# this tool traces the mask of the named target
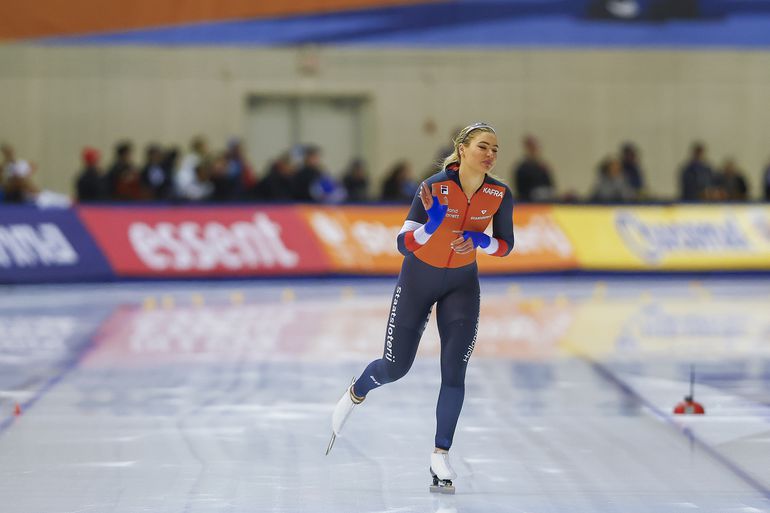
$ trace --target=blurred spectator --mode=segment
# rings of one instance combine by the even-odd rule
[[[11,203],[20,203],[34,201],[39,191],[32,179],[34,168],[28,161],[21,159],[16,158],[6,167],[4,172],[7,176],[5,181],[4,194],[4,201]]]
[[[692,145],[690,159],[682,167],[680,173],[681,201],[701,201],[711,199],[713,195],[714,178],[714,174],[712,169],[705,159],[706,149],[702,143],[697,142]]]
[[[161,166],[164,172],[169,179],[170,183],[169,185],[170,189],[167,197],[172,200],[175,196],[175,185],[176,181],[175,178],[179,156],[179,149],[175,147],[165,149],[161,163]]]
[[[6,179],[9,173],[10,167],[15,161],[15,152],[12,146],[4,142],[0,147],[0,151],[2,154],[2,163],[0,163],[0,185]]]
[[[321,177],[311,185],[311,195],[315,201],[323,203],[340,203],[346,200],[347,196],[346,190],[344,188],[337,180],[326,173],[322,173]]]
[[[225,154],[228,178],[232,182],[233,190],[232,194],[234,198],[239,198],[244,196],[245,192],[253,189],[257,182],[257,178],[253,168],[247,160],[244,154],[241,140],[237,138],[231,138],[228,142],[227,150]]]
[[[344,187],[347,192],[347,200],[351,202],[366,202],[368,199],[368,191],[369,181],[364,160],[357,158],[351,161],[343,177],[343,183]]]
[[[150,198],[149,192],[142,186],[140,173],[133,161],[133,144],[129,141],[120,141],[115,148],[115,160],[106,175],[109,195],[114,199],[125,201],[141,200]]]
[[[642,196],[644,188],[643,170],[641,169],[638,150],[636,146],[630,142],[626,142],[621,147],[621,155],[622,171],[627,183],[635,192],[637,198]]]
[[[5,181],[9,173],[10,166],[14,160],[14,149],[8,144],[4,143],[0,147],[0,151],[3,159],[0,163],[0,202],[2,202],[4,198]]]
[[[304,148],[302,165],[298,171],[294,174],[294,181],[295,199],[302,202],[310,202],[318,200],[314,196],[312,188],[317,181],[321,179],[323,172],[321,166],[321,149],[313,145],[309,145]]]
[[[285,202],[293,200],[294,196],[294,177],[295,171],[290,154],[286,152],[282,154],[270,165],[267,173],[254,189],[254,196],[258,199],[266,201]]]
[[[447,139],[447,143],[437,151],[436,160],[430,167],[430,171],[426,176],[426,178],[436,173],[436,167],[441,166],[446,158],[454,152],[455,148],[454,143],[454,139],[458,133],[462,130],[463,126],[456,126],[451,131]]]
[[[770,164],[769,162],[764,172],[763,180],[764,184],[764,199],[770,202]]]
[[[108,199],[107,186],[103,173],[100,167],[100,152],[93,148],[87,147],[82,150],[81,156],[83,164],[83,168],[79,174],[76,181],[76,198],[78,202],[93,202],[104,201]]]
[[[720,172],[716,173],[714,177],[715,199],[726,201],[744,201],[748,199],[748,185],[744,175],[738,168],[735,162],[732,158],[726,159]]]
[[[208,176],[209,157],[207,141],[201,136],[195,136],[190,143],[190,150],[183,158],[179,168],[175,176],[175,184],[176,194],[180,199],[193,201],[203,199],[209,196],[213,189]]]
[[[592,201],[600,203],[619,203],[632,201],[636,199],[636,193],[627,180],[623,172],[622,161],[613,155],[604,159],[600,164],[598,168],[599,177],[592,194]]]
[[[530,135],[523,139],[524,157],[517,165],[513,174],[514,181],[519,199],[523,201],[550,201],[555,199],[555,189],[550,168],[544,161],[541,156],[539,143],[536,138]]]
[[[208,167],[208,178],[211,185],[210,193],[204,199],[215,202],[226,202],[234,199],[240,185],[238,181],[234,181],[229,172],[227,151],[214,157],[211,161]]]
[[[146,160],[141,172],[141,182],[144,188],[148,191],[150,199],[157,200],[165,200],[170,198],[172,191],[172,177],[171,173],[164,165],[165,154],[160,146],[156,144],[149,144],[146,150]]]
[[[5,143],[0,148],[2,154],[3,160],[0,166],[0,185],[2,189],[2,198],[5,202],[12,203],[20,203],[33,200],[35,195],[38,191],[32,180],[32,176],[35,167],[26,160],[17,158],[14,148],[9,144]]]
[[[31,202],[42,208],[55,207],[68,207],[71,203],[70,198],[66,195],[48,190],[41,190],[35,183],[33,178],[36,168],[34,164],[26,160],[17,158],[13,147],[4,143],[1,148],[3,159],[0,169],[0,200],[12,203],[24,203]]]
[[[394,164],[383,183],[382,189],[381,200],[388,202],[410,203],[414,199],[418,186],[417,182],[413,178],[412,169],[409,163],[405,160],[401,160]]]
[[[115,144],[114,153],[114,159],[107,172],[105,178],[107,186],[107,192],[111,198],[117,198],[117,190],[121,175],[126,172],[129,168],[133,166],[132,159],[132,153],[133,149],[130,141],[121,141]]]
[[[321,162],[321,149],[314,145],[309,145],[303,148],[303,158],[301,167],[294,175],[294,197],[297,201],[306,202],[329,203],[339,203],[345,199],[345,191],[339,183],[327,173]]]

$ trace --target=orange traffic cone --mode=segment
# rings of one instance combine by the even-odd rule
[[[21,405],[18,403],[16,403],[14,409],[14,414],[15,416],[19,416],[22,414]]]

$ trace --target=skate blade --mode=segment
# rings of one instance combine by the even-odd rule
[[[325,456],[326,455],[328,455],[332,448],[336,439],[336,435],[334,432],[331,437],[330,441],[326,450]]]
[[[452,485],[430,485],[429,488],[431,493],[450,494],[455,494],[455,487]]]

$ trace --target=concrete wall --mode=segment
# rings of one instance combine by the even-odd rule
[[[282,49],[87,47],[55,47],[8,45],[0,47],[0,139],[16,146],[18,155],[38,163],[38,181],[47,188],[70,193],[81,146],[96,145],[109,158],[116,139],[132,138],[140,149],[149,141],[185,146],[194,134],[206,134],[214,147],[222,147],[229,136],[243,132],[248,94],[261,93],[328,94],[360,94],[371,98],[372,112],[366,146],[376,183],[392,162],[405,156],[420,174],[448,140],[450,129],[480,119],[497,126],[501,148],[496,174],[510,180],[511,166],[520,156],[520,139],[526,132],[540,136],[547,160],[552,164],[559,190],[586,194],[594,181],[596,163],[626,139],[635,141],[641,148],[650,191],[656,195],[673,196],[676,192],[676,171],[693,139],[702,139],[708,146],[711,159],[719,164],[726,155],[734,155],[750,179],[753,197],[758,197],[761,171],[770,158],[770,52],[571,50],[425,50],[348,48]]]

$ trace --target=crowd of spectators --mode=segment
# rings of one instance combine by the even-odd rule
[[[137,162],[133,142],[119,140],[109,163],[105,168],[100,151],[86,146],[81,152],[82,168],[75,179],[74,188],[76,202],[145,201],[178,202],[277,202],[358,203],[374,201],[408,204],[413,199],[419,183],[411,164],[403,159],[393,164],[378,187],[371,183],[366,163],[360,158],[353,159],[338,179],[324,166],[321,148],[311,145],[293,148],[280,154],[260,173],[249,163],[239,138],[230,139],[223,150],[211,151],[205,138],[196,136],[185,151],[152,143],[146,146],[141,164]],[[588,197],[581,198],[573,192],[559,193],[552,167],[543,156],[540,143],[536,137],[528,134],[522,141],[522,156],[507,173],[499,164],[495,171],[499,177],[511,184],[515,197],[521,202],[575,202],[583,200],[595,203],[620,203],[655,201],[648,191],[638,148],[632,143],[623,143],[617,152],[606,156],[597,164],[597,175]],[[744,201],[750,198],[749,183],[733,158],[726,158],[718,169],[708,162],[705,144],[697,142],[692,145],[688,158],[678,171],[680,201]],[[62,199],[38,187],[34,181],[35,165],[17,157],[12,146],[3,143],[0,170],[0,202],[10,203],[39,202],[43,196],[54,202]],[[770,163],[763,173],[762,197],[770,201]],[[442,148],[437,157],[438,162],[447,150]],[[427,177],[435,171],[435,167],[425,172]]]
[[[706,146],[700,142],[694,142],[689,155],[678,171],[679,195],[676,199],[683,202],[732,201],[747,201],[750,197],[749,183],[733,158],[727,157],[719,168],[713,167],[706,158]],[[587,201],[594,203],[623,203],[656,201],[647,188],[638,148],[633,143],[627,142],[621,145],[618,152],[605,156],[597,166],[597,176]],[[520,201],[536,202],[577,201],[574,193],[558,194],[552,169],[542,156],[539,143],[534,136],[526,136],[523,141],[523,158],[514,166],[513,175],[514,192]],[[762,176],[763,184],[761,195],[764,200],[770,200],[770,162]]]
[[[393,202],[411,201],[417,189],[418,182],[414,178],[411,166],[405,161],[396,162],[383,182],[379,193],[370,194],[370,179],[366,164],[361,158],[353,159],[337,180],[324,165],[322,149],[314,145],[296,147],[283,152],[267,165],[263,173],[258,173],[246,157],[240,139],[230,139],[225,150],[210,152],[205,138],[197,137],[192,140],[188,151],[183,155],[175,148],[165,149],[153,144],[146,149],[145,162],[141,167],[134,163],[132,144],[126,141],[117,143],[113,161],[105,171],[101,171],[99,151],[87,147],[82,152],[83,168],[74,184],[78,202],[128,201],[218,202],[246,201],[271,202],[359,203],[372,201]]]
[[[176,148],[164,149],[153,143],[146,148],[144,163],[140,166],[135,163],[133,145],[124,140],[116,145],[112,163],[103,172],[99,152],[92,148],[85,148],[82,153],[83,167],[75,183],[77,202],[132,201],[212,202],[249,201],[266,202],[307,202],[330,203],[380,201],[397,202],[413,196],[418,183],[412,178],[408,163],[399,162],[383,185],[382,194],[369,196],[369,174],[363,159],[354,159],[339,180],[334,178],[323,164],[321,148],[311,145],[293,148],[278,155],[260,175],[246,158],[240,139],[231,139],[224,150],[211,152],[205,139],[198,136],[192,140],[188,151],[182,155]]]

